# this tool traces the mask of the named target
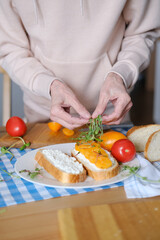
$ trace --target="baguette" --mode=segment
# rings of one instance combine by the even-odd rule
[[[118,175],[119,171],[119,165],[116,159],[107,151],[106,151],[110,160],[112,161],[112,166],[109,167],[104,169],[99,168],[94,164],[89,161],[84,155],[75,149],[74,148],[71,152],[72,156],[74,156],[78,161],[82,163],[84,167],[87,171],[88,175],[93,178],[93,179],[97,181],[102,180],[109,179],[117,175]]]
[[[145,150],[145,146],[151,134],[158,130],[160,130],[160,124],[151,124],[147,125],[135,126],[128,130],[128,131],[126,135],[129,140],[132,141],[135,146],[137,152],[143,152]]]
[[[48,173],[54,177],[59,181],[63,183],[74,183],[83,182],[86,178],[86,171],[83,167],[75,158],[71,157],[64,153],[58,150],[44,149],[45,150],[40,149],[37,153],[36,152],[35,159],[39,165],[45,169]]]
[[[150,161],[152,162],[159,161],[160,161],[160,130],[159,130],[155,132],[150,135],[150,137],[149,137],[145,147],[144,154],[145,158]]]

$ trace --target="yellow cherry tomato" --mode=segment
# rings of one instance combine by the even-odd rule
[[[62,130],[65,135],[68,136],[72,136],[74,134],[74,130],[71,130],[67,128],[63,128]]]
[[[62,125],[56,122],[50,122],[49,121],[48,126],[50,129],[51,130],[55,132],[58,132],[62,127]]]
[[[123,134],[119,132],[115,131],[109,131],[101,135],[100,140],[101,138],[102,142],[100,142],[101,147],[102,147],[107,150],[110,151],[111,151],[111,149],[113,145],[117,140],[122,139],[127,139],[127,137]]]

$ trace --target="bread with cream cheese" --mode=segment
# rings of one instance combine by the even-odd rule
[[[54,177],[59,181],[63,183],[76,183],[85,181],[86,177],[86,171],[81,163],[79,163],[76,159],[76,158],[71,157],[64,153],[58,150],[46,149],[42,149],[38,150],[35,156],[35,159],[39,165],[45,169],[48,173]]]
[[[119,165],[117,161],[111,154],[111,153],[105,150],[106,153],[108,157],[107,158],[111,161],[111,165],[105,168],[106,167],[102,168],[98,167],[93,163],[88,160],[84,155],[84,154],[78,151],[74,148],[71,152],[72,156],[74,156],[79,162],[83,164],[84,168],[86,169],[89,176],[93,178],[93,179],[98,181],[101,180],[109,179],[117,175],[118,175],[119,171]],[[104,149],[103,150],[104,152]]]

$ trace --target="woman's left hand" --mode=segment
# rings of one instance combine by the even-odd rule
[[[127,92],[122,79],[120,76],[115,73],[109,73],[101,88],[100,93],[99,100],[96,108],[92,115],[92,118],[96,118],[99,115],[103,115],[102,119],[103,123],[108,125],[115,124],[119,124],[122,120],[126,114],[131,108],[133,104],[129,95]],[[105,111],[109,102],[110,101],[114,106],[114,111],[110,114],[109,115],[103,114]]]

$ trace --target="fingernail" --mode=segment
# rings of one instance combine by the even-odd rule
[[[98,115],[94,113],[93,112],[92,118],[94,118],[98,117]]]
[[[84,116],[84,118],[88,119],[91,118],[91,114],[90,113],[86,113]]]

